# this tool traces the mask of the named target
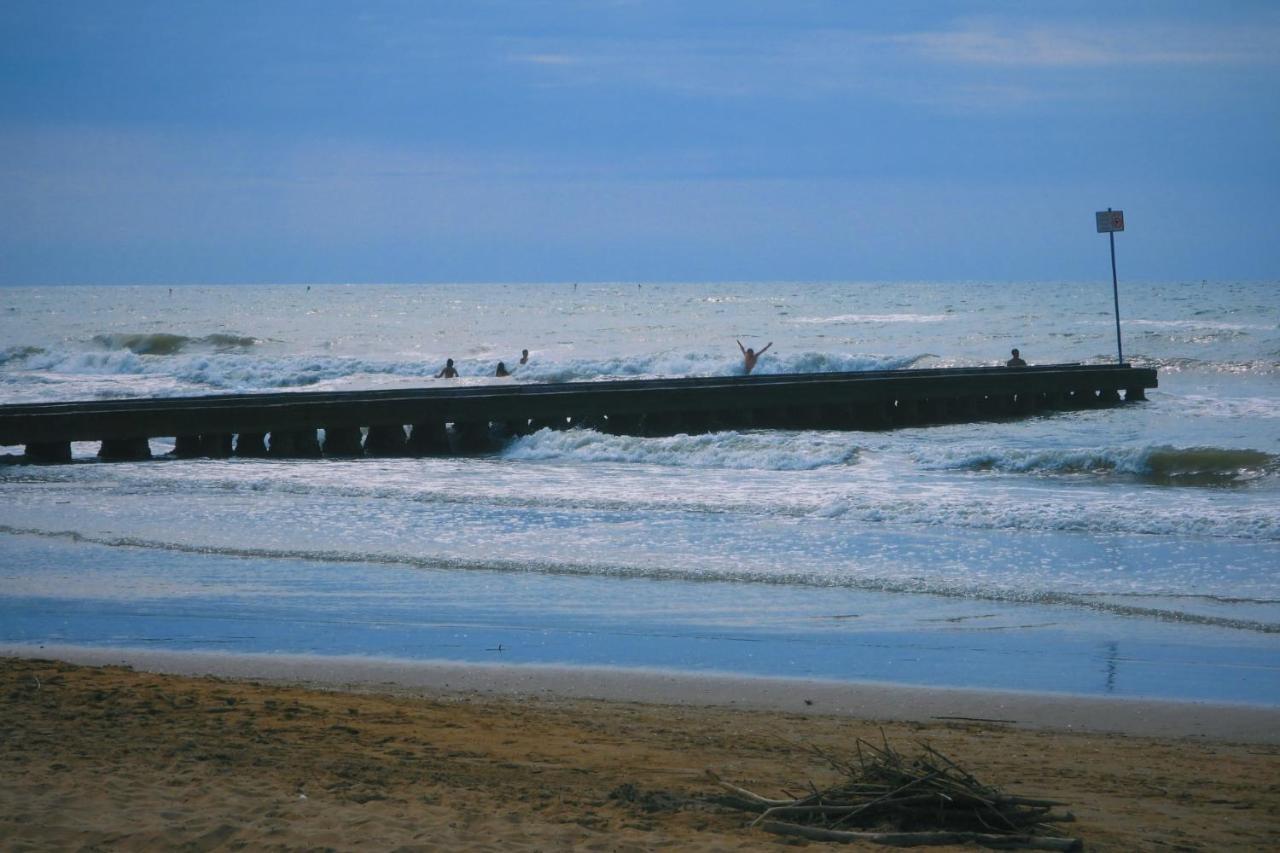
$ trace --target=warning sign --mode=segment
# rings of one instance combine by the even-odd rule
[[[1101,211],[1096,213],[1097,232],[1102,233],[1124,231],[1124,216],[1123,211],[1107,210],[1109,211]]]

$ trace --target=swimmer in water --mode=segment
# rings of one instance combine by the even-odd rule
[[[772,341],[757,352],[750,348],[744,348],[740,341],[736,341],[743,355],[744,365],[744,371],[747,375],[753,370],[757,363],[760,356],[764,354],[772,345]]]

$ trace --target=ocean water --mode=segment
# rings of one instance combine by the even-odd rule
[[[1172,282],[1121,286],[1125,360],[1160,371],[1147,403],[1013,420],[873,432],[745,431],[661,438],[616,437],[583,430],[533,433],[486,456],[387,460],[174,460],[98,464],[93,444],[76,444],[71,465],[0,465],[0,644],[60,644],[668,669],[1280,705],[1280,288],[1276,283]],[[445,358],[455,358],[463,385],[731,374],[742,370],[736,340],[755,348],[774,342],[756,370],[775,373],[998,364],[1015,345],[1031,363],[1114,362],[1117,349],[1109,283],[632,284],[0,288],[0,403],[239,392],[432,386]],[[515,370],[510,379],[492,376],[499,359]],[[155,438],[153,453],[171,450],[172,438]]]

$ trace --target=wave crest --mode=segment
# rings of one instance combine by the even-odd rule
[[[628,378],[655,378],[701,376],[729,376],[742,374],[742,358],[727,356],[722,353],[668,351],[664,352],[603,359],[571,359],[563,362],[533,363],[518,367],[513,373],[518,380],[542,382],[568,382]],[[899,356],[818,352],[808,351],[779,356],[770,353],[763,357],[754,372],[759,375],[772,374],[850,372],[899,369],[912,367],[922,360],[935,357],[927,353]],[[491,363],[485,362],[486,369],[491,369]]]
[[[0,365],[4,365],[12,362],[22,362],[34,356],[42,354],[45,352],[44,348],[37,346],[11,346],[0,350]]]
[[[1280,361],[1257,359],[1233,361],[1208,361],[1191,357],[1155,357],[1136,355],[1130,359],[1130,363],[1137,367],[1152,368],[1165,373],[1179,373],[1183,372],[1249,375],[1269,375],[1280,373]]]
[[[36,347],[15,347],[0,352],[0,364],[8,361],[55,376],[59,374],[169,378],[192,388],[148,389],[147,394],[185,393],[204,388],[242,392],[313,386],[324,383],[334,387],[358,387],[374,376],[386,380],[430,381],[443,363],[443,356],[384,360],[322,354],[272,355],[245,351],[260,342],[254,338],[223,333],[195,338],[165,333],[97,335],[94,339],[99,348],[81,351],[47,350]],[[741,360],[719,353],[671,351],[611,358],[537,362],[513,368],[511,379],[494,380],[493,371],[496,361],[487,357],[457,358],[462,384],[482,384],[490,382],[571,382],[664,377],[741,375]],[[766,357],[756,369],[759,374],[868,371],[910,367],[931,355],[890,356],[802,352],[783,358]]]
[[[95,335],[92,340],[96,345],[109,350],[128,350],[137,355],[174,355],[193,347],[204,347],[222,351],[252,347],[258,342],[252,337],[223,333],[218,333],[196,338],[179,334],[158,332],[160,333],[112,333]]]
[[[1161,444],[1157,446],[1097,449],[1077,448],[1032,451],[1019,449],[1003,449],[956,453],[939,458],[918,460],[925,468],[1015,473],[1074,474],[1115,474],[1128,475],[1151,483],[1170,485],[1233,485],[1280,473],[1280,457],[1259,450],[1209,447],[1179,448]]]

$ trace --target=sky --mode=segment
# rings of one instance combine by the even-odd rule
[[[0,6],[0,284],[520,281],[1079,281],[1110,277],[1107,237],[1095,231],[1095,210],[1124,209],[1127,229],[1116,237],[1119,277],[1161,281],[1280,280],[1280,3],[1268,2],[1045,2],[847,1],[347,2],[327,0],[4,1]]]

